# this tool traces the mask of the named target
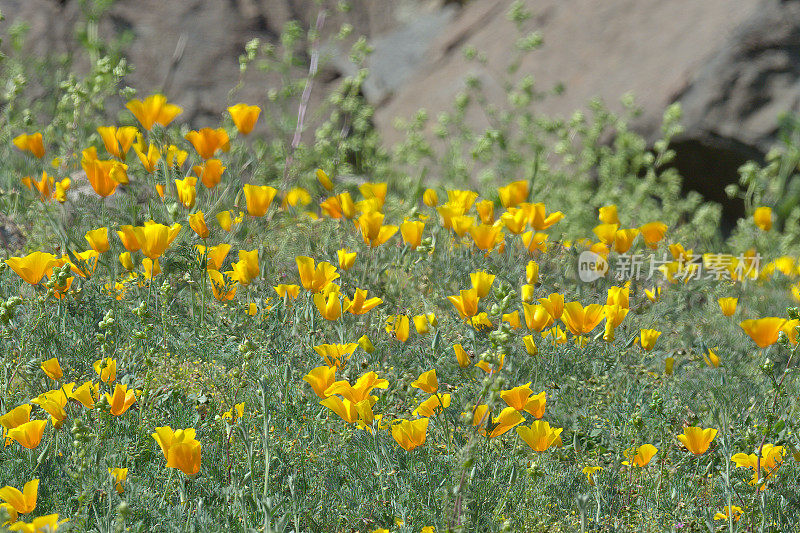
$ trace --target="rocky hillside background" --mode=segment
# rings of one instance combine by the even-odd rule
[[[677,165],[689,188],[702,192],[707,198],[725,203],[724,185],[736,181],[736,168],[747,159],[761,160],[777,133],[779,113],[798,110],[800,95],[800,0],[529,0],[523,3],[536,15],[527,22],[528,30],[541,32],[545,45],[521,64],[520,75],[532,74],[540,91],[563,84],[565,90],[540,102],[548,114],[567,116],[597,95],[613,108],[623,94],[632,93],[643,111],[633,124],[648,140],[656,137],[664,108],[675,101],[683,104],[685,132],[676,142]],[[322,34],[326,60],[312,95],[312,105],[325,95],[328,87],[354,68],[347,58],[345,44],[335,44],[332,37],[345,20],[354,26],[353,35],[366,35],[375,49],[368,62],[372,74],[363,94],[376,106],[375,126],[389,143],[400,139],[393,126],[393,117],[409,117],[422,106],[433,116],[448,108],[471,74],[479,77],[492,103],[503,107],[505,94],[498,80],[515,45],[513,25],[506,15],[513,0],[474,0],[462,3],[433,0],[353,0],[349,14],[336,13],[334,1],[322,2],[329,13]],[[306,28],[314,25],[320,8],[311,0],[116,0],[98,27],[103,36],[126,32],[131,38],[123,50],[136,69],[125,82],[144,91],[163,90],[186,110],[183,118],[195,127],[214,124],[228,102],[228,93],[239,79],[238,58],[252,37],[276,43],[285,22],[296,19]],[[30,27],[22,49],[33,54],[69,53],[77,48],[73,33],[82,16],[78,0],[0,0],[6,29],[24,20]],[[235,99],[261,105],[276,79],[252,69]],[[465,61],[462,49],[472,45],[487,55],[483,65]],[[467,119],[478,128],[486,127],[486,117],[476,113]],[[728,211],[740,209],[729,203]]]

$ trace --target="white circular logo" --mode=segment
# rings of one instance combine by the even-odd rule
[[[579,255],[578,262],[578,275],[581,281],[586,282],[591,282],[604,277],[609,268],[608,263],[604,257],[591,251],[584,251]]]

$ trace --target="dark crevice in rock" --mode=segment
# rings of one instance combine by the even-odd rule
[[[718,203],[723,207],[720,231],[726,236],[736,226],[737,220],[745,215],[744,205],[741,199],[730,199],[725,192],[725,186],[739,182],[738,168],[750,159],[763,164],[764,154],[760,151],[735,139],[725,137],[712,133],[708,133],[702,137],[685,138],[674,141],[670,146],[677,153],[672,165],[683,177],[683,194],[693,191],[699,192],[706,200]]]

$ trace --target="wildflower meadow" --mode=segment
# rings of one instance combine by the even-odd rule
[[[279,46],[250,42],[240,68],[272,68],[286,78],[259,102],[240,102],[233,79],[226,112],[207,127],[191,128],[168,92],[137,92],[123,84],[130,65],[99,43],[87,43],[88,73],[62,72],[45,98],[26,93],[37,67],[11,55],[1,61],[4,91],[0,129],[0,221],[18,228],[24,239],[15,248],[9,230],[0,231],[0,426],[0,524],[9,531],[478,532],[504,531],[789,532],[800,527],[798,360],[800,281],[800,207],[782,201],[797,184],[800,143],[791,122],[764,164],[748,162],[727,192],[744,203],[747,215],[723,234],[720,206],[683,189],[680,175],[671,166],[670,140],[680,132],[680,107],[665,110],[661,139],[651,146],[627,127],[636,102],[626,95],[620,115],[597,101],[568,118],[547,117],[536,107],[540,89],[508,63],[507,109],[486,107],[479,80],[471,80],[448,114],[429,118],[424,111],[397,121],[405,140],[388,147],[370,127],[372,109],[361,95],[368,44],[357,39],[351,53],[356,69],[320,107],[305,113],[315,73],[303,60],[316,55],[315,36],[289,25]],[[476,108],[491,117],[492,129],[473,131],[463,126],[465,114]],[[519,54],[537,53],[536,39],[520,35]]]

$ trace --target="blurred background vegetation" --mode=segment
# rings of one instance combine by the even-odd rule
[[[265,108],[258,132],[257,160],[244,179],[259,183],[305,183],[320,166],[352,182],[389,181],[418,195],[428,183],[481,189],[520,179],[532,182],[533,197],[569,214],[569,237],[583,233],[594,224],[594,208],[616,202],[630,214],[655,212],[669,224],[688,222],[686,233],[715,246],[728,237],[737,241],[736,221],[759,204],[771,205],[788,233],[781,246],[794,246],[800,193],[797,171],[796,85],[798,78],[798,3],[760,0],[663,3],[645,0],[632,7],[623,2],[566,6],[558,2],[402,0],[355,1],[257,0],[172,2],[111,0],[3,0],[2,144],[22,131],[42,130],[58,161],[54,173],[77,177],[80,147],[98,140],[95,124],[132,121],[122,106],[131,96],[161,91],[183,108],[183,129],[217,125],[226,106],[241,100]],[[19,158],[2,158],[3,213],[14,213],[14,191],[30,169],[19,168]],[[5,240],[17,242],[31,229],[15,215],[16,227],[4,226]],[[307,109],[300,125],[298,109]]]

